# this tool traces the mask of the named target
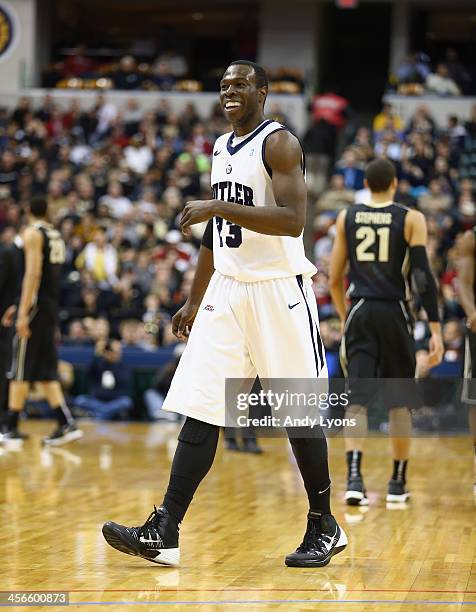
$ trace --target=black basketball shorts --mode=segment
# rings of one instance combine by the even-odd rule
[[[385,403],[388,408],[414,404],[414,382],[416,363],[412,318],[407,306],[403,301],[379,300],[362,298],[353,302],[348,314],[343,335],[340,354],[342,368],[350,390],[353,404],[368,405],[377,390],[384,388]],[[382,383],[372,382],[376,379],[381,379]]]
[[[9,375],[10,380],[30,382],[43,382],[58,380],[58,357],[55,339],[57,324],[56,315],[46,308],[36,307],[32,310],[30,317],[30,328],[31,334],[29,338],[23,339],[15,335],[13,339],[13,348],[12,363]]]

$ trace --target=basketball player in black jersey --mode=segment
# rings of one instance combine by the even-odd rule
[[[393,201],[397,183],[394,165],[387,160],[379,159],[370,163],[366,170],[366,187],[371,191],[371,201],[368,205],[358,204],[339,214],[336,225],[336,236],[331,259],[330,280],[331,294],[342,325],[341,363],[350,387],[353,405],[346,411],[346,418],[356,418],[357,428],[346,431],[346,445],[348,469],[346,500],[349,505],[368,505],[361,470],[363,439],[367,432],[367,407],[372,392],[362,379],[382,378],[391,379],[413,379],[415,374],[415,354],[411,318],[408,306],[410,296],[409,281],[411,274],[428,317],[431,334],[429,357],[429,364],[432,368],[441,361],[443,353],[442,335],[438,312],[436,283],[430,269],[426,251],[427,231],[425,217],[418,211],[409,209]],[[405,502],[409,496],[406,486],[406,470],[409,453],[411,429],[411,413],[402,399],[408,386],[395,384],[402,392],[386,394],[386,404],[390,411],[389,418],[394,460],[393,473],[388,485],[387,502]],[[351,309],[346,308],[344,284],[347,263]]]
[[[458,275],[460,300],[467,318],[466,324],[467,330],[464,364],[464,375],[462,400],[469,405],[469,425],[473,441],[474,455],[474,476],[475,480],[473,490],[476,496],[476,302],[475,298],[476,292],[476,276],[475,271],[476,249],[476,226],[471,230],[466,231],[459,239],[457,244],[458,254]]]
[[[30,217],[28,225],[23,232],[24,272],[19,301],[16,324],[16,334],[13,341],[13,357],[10,375],[9,406],[7,417],[7,426],[2,436],[2,442],[21,444],[26,436],[18,431],[19,414],[23,410],[31,382],[40,383],[45,397],[56,413],[58,424],[54,432],[42,441],[47,445],[59,445],[80,438],[83,433],[76,426],[73,418],[66,404],[57,373],[58,360],[55,339],[59,306],[59,295],[61,268],[65,258],[65,246],[60,234],[46,221],[47,213],[47,200],[43,197],[34,197],[30,203]]]
[[[14,304],[19,273],[18,256],[18,250],[14,244],[7,241],[3,241],[4,235],[10,230],[6,230],[0,241],[0,419],[3,426],[8,406],[8,383],[7,372],[9,368],[11,360],[11,344]]]

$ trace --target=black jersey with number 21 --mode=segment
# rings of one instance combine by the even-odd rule
[[[405,218],[409,209],[399,204],[393,203],[382,206],[358,204],[350,207],[347,211],[345,221],[345,230],[349,262],[349,298],[367,298],[385,300],[406,300],[410,298],[409,283],[409,247],[404,235]]]
[[[42,233],[42,263],[41,278],[36,301],[37,305],[41,307],[45,307],[55,313],[59,308],[59,304],[61,281],[62,268],[65,261],[65,255],[66,251],[64,242],[59,231],[47,222],[37,222],[31,225]],[[22,278],[25,271],[24,253],[22,248],[19,266]],[[19,283],[18,290],[21,291],[21,283]]]

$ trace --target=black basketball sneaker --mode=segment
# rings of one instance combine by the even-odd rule
[[[406,486],[404,481],[391,479],[388,484],[388,491],[386,501],[392,503],[403,503],[407,501],[410,497],[409,491],[407,491]]]
[[[343,551],[347,545],[347,537],[345,533],[339,526],[333,516],[329,514],[325,515],[318,515],[310,511],[307,518],[307,527],[303,541],[296,551],[285,558],[285,564],[290,567],[322,567],[328,564],[333,556]]]
[[[347,487],[345,495],[345,500],[347,505],[356,506],[366,506],[369,502],[367,497],[363,479],[361,475],[354,475],[349,477],[347,483]]]
[[[59,446],[78,439],[83,436],[83,431],[77,428],[76,424],[67,424],[65,425],[58,426],[55,430],[50,436],[43,438],[43,445],[48,446]]]
[[[0,441],[6,445],[18,446],[19,447],[23,445],[24,440],[28,439],[30,437],[26,434],[22,433],[16,428],[10,428],[6,426],[3,426],[0,435]]]
[[[109,545],[121,552],[134,556],[138,556],[155,563],[172,566],[179,565],[180,551],[178,543],[179,531],[179,526],[163,505],[157,509],[154,505],[154,510],[141,527],[128,527],[109,521],[104,524],[102,528],[103,535]]]

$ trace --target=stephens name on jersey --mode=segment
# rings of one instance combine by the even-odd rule
[[[213,248],[215,268],[222,274],[243,282],[253,282],[299,275],[312,276],[318,271],[305,255],[302,237],[267,235],[252,231],[215,216],[213,226]],[[214,147],[211,177],[213,198],[248,206],[277,206],[273,193],[271,168],[266,164],[265,157],[266,139],[273,133],[287,128],[272,120],[265,120],[251,133],[241,137],[236,137],[233,132],[222,135],[217,140]]]
[[[345,220],[345,230],[349,262],[349,286],[348,295],[352,298],[369,298],[385,300],[406,300],[410,299],[409,275],[410,271],[409,258],[409,246],[405,238],[405,219],[409,208],[392,202],[384,205],[371,204],[367,205],[361,204],[353,205],[347,210]]]

